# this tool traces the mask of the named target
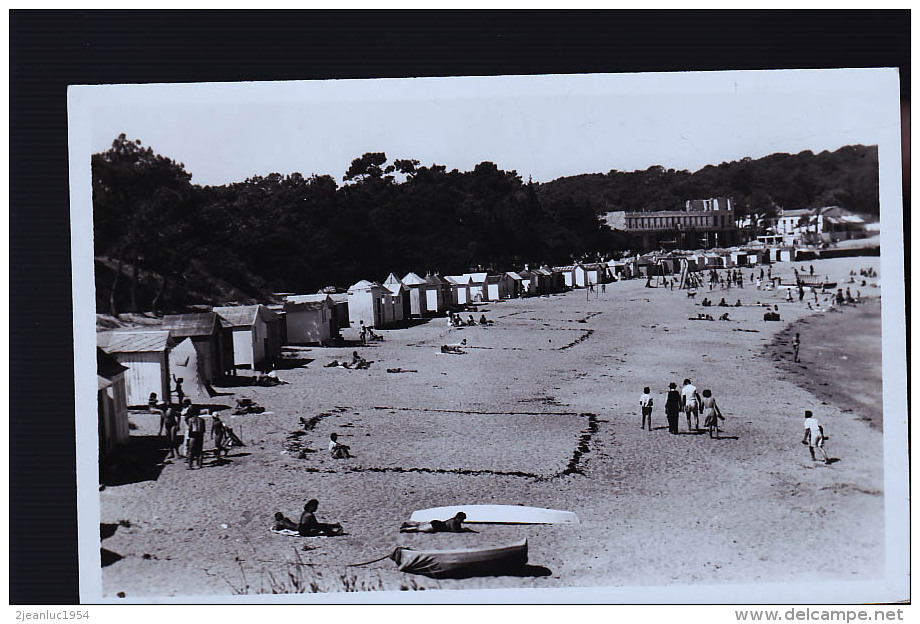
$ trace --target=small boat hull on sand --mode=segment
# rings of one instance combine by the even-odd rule
[[[399,567],[402,572],[424,575],[433,578],[462,578],[476,576],[493,576],[513,573],[520,570],[527,564],[528,551],[527,540],[503,547],[422,551],[409,548],[397,548],[390,557]]]
[[[410,520],[416,522],[427,522],[433,520],[446,520],[463,511],[466,515],[465,523],[525,524],[570,524],[580,522],[575,512],[541,508],[511,505],[456,505],[419,510],[412,513]]]

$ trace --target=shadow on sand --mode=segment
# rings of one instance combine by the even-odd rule
[[[164,461],[168,452],[165,438],[160,436],[131,436],[128,444],[110,453],[101,469],[100,480],[102,485],[109,486],[115,486],[146,481],[153,481],[157,480],[162,470]]]

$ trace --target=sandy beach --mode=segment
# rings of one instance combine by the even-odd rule
[[[249,396],[266,408],[265,413],[223,418],[246,442],[221,466],[208,457],[202,470],[188,471],[184,463],[164,463],[144,481],[107,486],[100,492],[106,566],[102,567],[103,595],[131,598],[311,591],[583,587],[868,580],[884,574],[884,533],[880,311],[878,279],[860,288],[864,303],[833,313],[816,313],[776,292],[759,291],[747,280],[743,289],[700,291],[694,300],[678,289],[646,288],[644,279],[608,284],[605,293],[572,292],[561,295],[484,304],[474,315],[485,314],[495,326],[449,329],[442,317],[401,330],[382,330],[385,340],[358,351],[373,364],[368,371],[322,367],[333,359],[348,359],[353,348],[290,348],[278,375],[290,385],[228,388],[215,402],[230,406],[236,397]],[[388,554],[397,546],[447,548],[505,544],[524,538],[529,541],[529,573],[519,576],[440,580],[400,573],[389,559],[362,567],[345,567]],[[417,508],[477,503],[517,504],[575,511],[581,522],[575,525],[480,525],[476,534],[400,534],[397,527]],[[668,434],[663,408],[668,383],[686,378],[714,393],[726,418],[721,440],[687,432],[684,418],[677,436]],[[319,499],[319,520],[343,523],[346,536],[322,539],[288,538],[269,531],[275,510],[294,518],[309,498]],[[831,466],[813,462],[801,442],[803,410],[812,409],[826,427]],[[878,257],[830,259],[808,263],[846,288],[851,269],[880,266]],[[149,414],[133,414],[134,443],[157,447],[157,422]],[[638,402],[643,386],[653,388],[653,431],[641,430]],[[325,448],[332,431],[353,449],[354,459],[333,460]],[[743,301],[742,308],[702,308],[702,297]],[[794,364],[788,342],[796,330],[802,334],[802,363]],[[442,355],[438,346],[467,339],[464,355]],[[762,304],[778,305],[783,322],[764,322]],[[728,310],[731,322],[689,320],[702,311],[717,316]],[[774,275],[791,277],[793,264],[774,264]],[[804,525],[821,535],[821,549],[815,548]]]

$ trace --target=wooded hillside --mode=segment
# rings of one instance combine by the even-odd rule
[[[109,150],[92,156],[96,269],[97,311],[113,314],[126,311],[179,311],[191,305],[263,299],[273,292],[312,292],[329,285],[346,287],[360,279],[382,280],[389,272],[458,273],[477,267],[507,270],[528,264],[556,264],[608,254],[626,247],[625,237],[608,229],[598,215],[609,210],[681,209],[686,199],[730,195],[742,211],[766,213],[777,208],[835,204],[859,212],[878,214],[877,149],[854,145],[832,153],[771,156],[705,168],[695,173],[653,167],[644,172],[592,174],[563,178],[543,185],[524,182],[518,174],[486,161],[467,172],[409,159],[389,160],[384,153],[369,153],[355,159],[339,183],[330,175],[272,174],[222,186],[196,186],[184,166],[121,134]]]

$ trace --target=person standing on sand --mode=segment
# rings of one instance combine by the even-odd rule
[[[166,436],[169,449],[169,453],[168,458],[182,457],[179,447],[178,439],[179,423],[179,416],[175,407],[170,406],[165,409],[163,424],[165,428]]]
[[[192,470],[195,464],[200,468],[203,466],[203,447],[205,431],[205,424],[203,420],[197,413],[193,413],[187,420],[187,430],[190,441],[190,445],[188,455],[188,469]]]
[[[648,420],[648,430],[652,431],[651,419],[653,400],[650,393],[650,387],[645,387],[639,401],[642,417],[642,421],[641,428],[645,429],[646,419]]]
[[[794,362],[799,363],[799,353],[801,340],[800,339],[800,334],[796,333],[792,343],[794,354]]]
[[[676,382],[670,382],[665,407],[666,416],[668,421],[669,432],[675,435],[679,433],[678,429],[681,400],[680,395],[676,388]]]
[[[704,420],[704,427],[708,428],[710,438],[718,438],[718,419],[725,420],[714,398],[710,389],[705,389],[703,392],[702,404]]]
[[[802,444],[808,444],[810,454],[812,461],[816,460],[815,453],[816,447],[823,457],[825,465],[831,463],[824,449],[824,444],[826,437],[824,433],[823,428],[818,419],[814,417],[811,411],[805,410],[804,428],[805,432]]]
[[[685,379],[683,383],[683,388],[681,392],[681,404],[687,417],[687,426],[688,430],[699,431],[699,411],[701,399],[696,387],[692,384],[690,379]],[[691,418],[694,426],[691,430]]]

